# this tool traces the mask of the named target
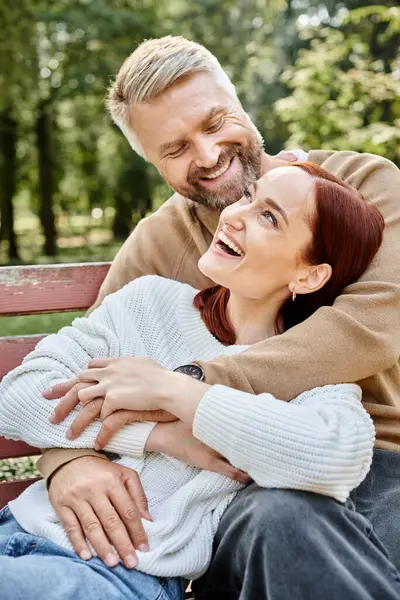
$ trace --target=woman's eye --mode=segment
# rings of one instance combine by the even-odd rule
[[[270,211],[266,211],[261,215],[267,220],[274,226],[278,226],[278,222],[274,214]]]

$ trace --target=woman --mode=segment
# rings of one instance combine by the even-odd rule
[[[66,437],[76,413],[75,409],[60,425],[49,423],[56,403],[44,400],[43,390],[60,381],[77,375],[93,357],[135,356],[147,378],[162,368],[159,387],[138,388],[116,402],[99,384],[81,391],[82,404],[105,395],[101,418],[119,409],[165,409],[180,419],[178,423],[128,425],[108,443],[106,450],[122,455],[114,460],[139,472],[152,519],[144,522],[150,548],[141,548],[127,566],[138,566],[132,571],[121,565],[108,570],[98,558],[85,562],[76,556],[49,502],[43,481],[32,485],[0,515],[0,554],[4,554],[15,534],[29,533],[29,543],[42,548],[32,555],[26,547],[23,553],[24,563],[0,555],[0,574],[2,585],[19,591],[19,598],[32,597],[32,584],[50,599],[57,582],[76,588],[57,589],[57,599],[73,594],[90,599],[100,588],[106,598],[181,598],[186,579],[199,577],[210,563],[213,537],[222,513],[243,484],[222,475],[192,467],[180,461],[175,432],[193,430],[192,444],[206,443],[230,461],[232,478],[246,481],[239,468],[262,486],[299,489],[327,495],[343,502],[369,471],[374,440],[373,424],[360,403],[360,388],[352,384],[331,385],[305,392],[289,404],[266,394],[255,396],[220,386],[211,386],[172,370],[191,361],[244,350],[248,345],[277,334],[301,322],[321,306],[332,304],[345,286],[360,278],[380,246],[384,225],[380,213],[346,185],[311,163],[300,163],[268,172],[235,204],[223,210],[212,245],[199,262],[199,269],[219,286],[199,292],[189,286],[154,276],[138,279],[110,297],[87,318],[75,320],[73,325],[42,341],[21,366],[8,375],[0,386],[0,434],[39,446],[94,447],[102,422],[92,423],[76,441]],[[226,439],[224,421],[237,420],[237,438]],[[53,565],[51,574],[44,576],[48,557]]]

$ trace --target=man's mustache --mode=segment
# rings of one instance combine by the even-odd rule
[[[206,169],[197,167],[193,165],[189,172],[187,179],[189,184],[197,184],[199,180],[218,170],[223,166],[235,156],[239,154],[238,150],[237,148],[233,148],[220,155],[216,165],[210,169]]]

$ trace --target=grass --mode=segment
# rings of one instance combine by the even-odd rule
[[[41,255],[41,250],[43,243],[43,237],[39,231],[37,219],[29,215],[25,218],[18,220],[17,225],[18,241],[21,260],[18,264],[34,264],[84,262],[109,261],[113,259],[121,244],[113,240],[107,222],[95,223],[90,217],[80,216],[70,218],[67,223],[58,223],[59,236],[57,241],[58,253],[56,257],[49,257]],[[0,317],[0,336],[46,333],[52,333],[57,331],[62,327],[70,324],[75,317],[82,316],[83,312],[62,313],[9,317]],[[39,476],[36,467],[37,456],[4,460],[0,460],[0,481],[13,480]],[[5,242],[0,242],[0,265],[8,265]]]
[[[83,315],[83,312],[69,312],[65,313],[55,313],[51,314],[35,315],[8,317],[0,317],[0,336],[27,335],[41,333],[54,333],[64,326],[69,325],[75,317]]]
[[[19,218],[16,224],[17,242],[20,256],[20,260],[16,264],[34,264],[105,261],[112,260],[120,246],[121,242],[115,241],[112,237],[110,219],[96,220],[86,215],[77,215],[67,218],[59,218],[57,222],[57,256],[53,257],[46,256],[42,254],[44,239],[40,229],[38,219],[32,214],[28,213],[26,216]],[[9,265],[7,253],[7,243],[3,240],[0,244],[0,265]]]
[[[17,458],[4,460],[0,461],[0,481],[9,481],[28,478],[33,478],[40,475],[36,468],[36,463],[39,457],[27,457],[23,458]]]
[[[34,215],[28,214],[17,221],[16,228],[18,236],[18,245],[21,259],[17,264],[41,264],[56,263],[112,261],[122,243],[112,239],[109,222],[105,220],[98,222],[87,216],[79,215],[58,222],[58,229],[59,235],[57,241],[58,254],[54,257],[44,256],[41,252],[43,237],[38,227],[38,220]],[[71,323],[72,319],[84,313],[73,312],[75,313],[59,313],[12,317],[0,317],[0,336],[45,333],[52,333],[57,331],[62,327]],[[0,241],[0,266],[10,264],[7,260],[6,244]]]

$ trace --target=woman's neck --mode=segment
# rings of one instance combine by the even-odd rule
[[[270,299],[257,300],[245,298],[237,295],[231,292],[227,306],[227,312],[231,323],[236,334],[236,344],[243,345],[251,345],[275,335],[275,322],[282,300]]]

